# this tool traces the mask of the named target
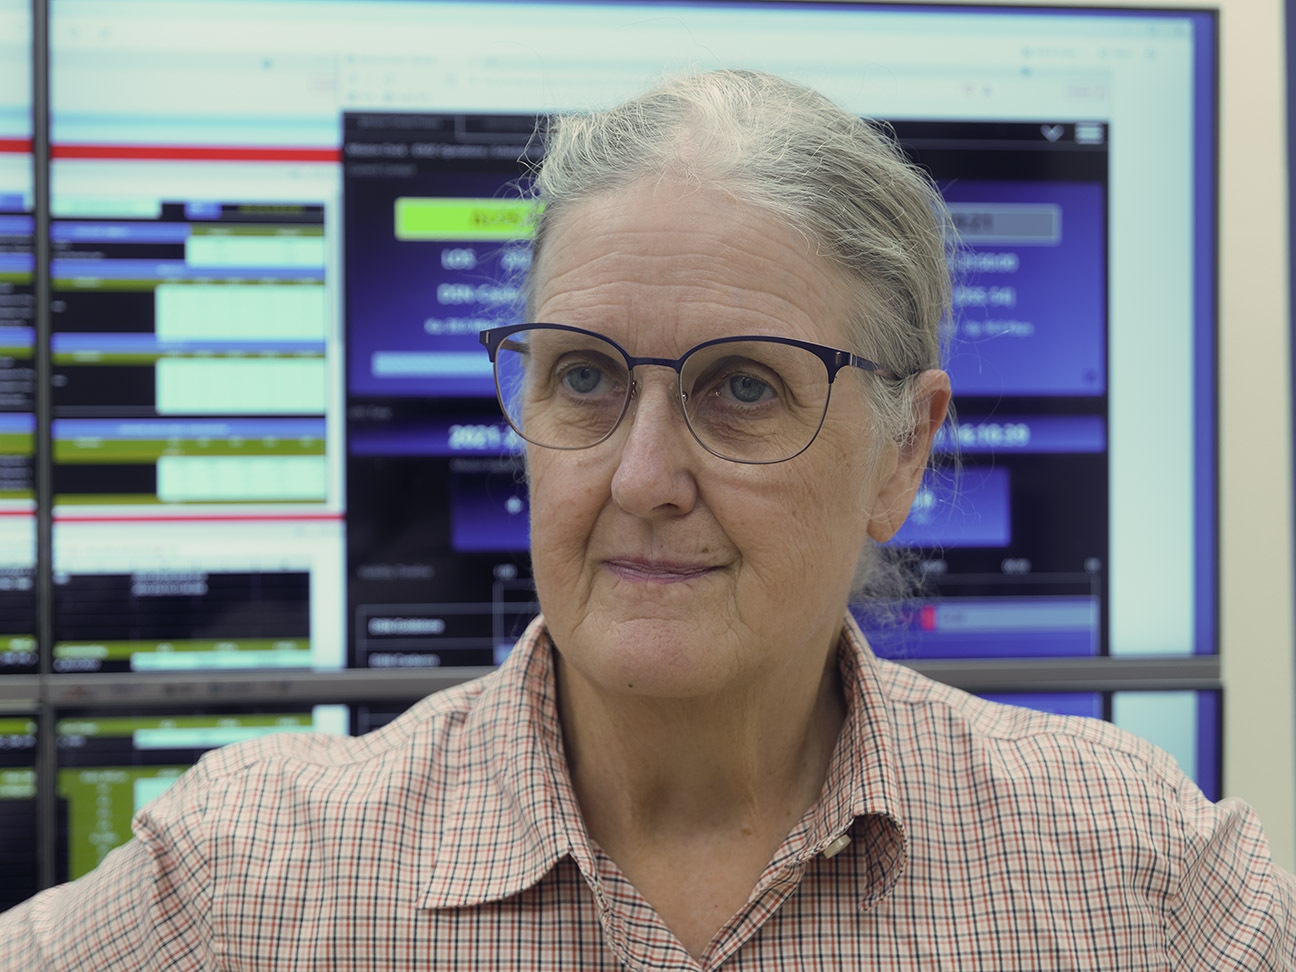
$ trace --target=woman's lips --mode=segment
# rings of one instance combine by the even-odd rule
[[[678,583],[696,579],[719,569],[711,565],[642,560],[629,558],[619,558],[604,561],[604,565],[617,577],[627,581],[657,583]]]

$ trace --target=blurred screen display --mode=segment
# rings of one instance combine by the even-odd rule
[[[0,674],[38,671],[35,583],[35,389],[34,204],[31,5],[21,0],[0,0]]]
[[[39,889],[39,864],[38,859],[36,757],[37,726],[35,717],[0,713],[0,856],[4,860],[0,872],[0,912],[23,901]]]
[[[936,444],[943,462],[925,482],[897,544],[909,548],[927,587],[883,629],[860,613],[879,652],[901,658],[1202,654],[1216,651],[1214,308],[1214,21],[1208,13],[900,7],[861,4],[359,3],[348,0],[162,4],[152,0],[51,0],[51,190],[55,671],[72,672],[241,668],[452,667],[496,664],[535,609],[528,557],[528,502],[516,438],[500,420],[478,329],[518,319],[517,284],[528,263],[524,207],[507,192],[544,147],[531,133],[544,115],[616,103],[671,71],[724,66],[758,67],[811,84],[858,114],[882,120],[942,187],[960,235],[950,369],[960,422]],[[0,470],[30,468],[31,407],[0,413]],[[31,233],[19,207],[0,218],[0,243]],[[0,564],[0,622],[8,601]]]
[[[91,871],[111,850],[131,839],[131,820],[137,810],[162,793],[207,752],[218,747],[277,733],[318,732],[342,736],[351,733],[347,706],[319,705],[290,709],[187,710],[182,713],[130,712],[87,712],[65,715],[56,722],[58,754],[57,796],[58,852],[56,879],[71,880]]]

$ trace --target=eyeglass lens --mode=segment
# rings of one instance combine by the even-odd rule
[[[806,349],[771,341],[743,340],[715,344],[695,350],[683,364],[680,379],[687,422],[701,445],[719,456],[741,462],[775,462],[795,456],[813,440],[823,420],[830,388],[826,366],[818,356]],[[536,327],[511,334],[499,345],[495,368],[500,400],[510,423],[527,441],[554,448],[575,449],[592,446],[613,432],[627,408],[632,383],[625,357],[615,345],[588,333]]]

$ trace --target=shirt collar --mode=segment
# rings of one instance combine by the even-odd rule
[[[431,873],[418,901],[419,908],[442,908],[474,905],[509,897],[534,885],[573,849],[572,835],[584,832],[567,769],[557,708],[551,643],[541,617],[534,619],[501,668],[482,680],[480,694],[468,709],[457,753],[447,755],[446,797],[432,855]]]
[[[446,797],[432,855],[431,872],[418,901],[419,908],[443,908],[475,905],[512,896],[534,885],[566,855],[587,856],[588,843],[567,769],[556,700],[552,645],[541,617],[534,620],[502,667],[483,681],[481,691],[467,713],[457,754],[446,755]],[[839,835],[850,833],[856,845],[852,855],[865,867],[866,907],[886,897],[898,881],[907,857],[907,840],[900,812],[891,706],[878,672],[879,665],[854,619],[848,615],[838,644],[838,660],[847,707],[846,721],[834,752],[821,798],[781,853],[803,863],[824,850]]]
[[[839,835],[850,834],[855,845],[853,856],[867,872],[861,884],[868,889],[863,906],[870,907],[887,896],[895,887],[907,863],[907,836],[901,810],[894,720],[889,696],[881,678],[881,667],[854,618],[848,614],[838,643],[838,665],[848,714],[834,752],[820,800],[809,816],[805,842],[794,852],[801,862],[825,850]]]

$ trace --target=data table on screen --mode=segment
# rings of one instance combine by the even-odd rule
[[[52,669],[56,672],[228,670],[234,668],[331,668],[342,662],[333,648],[343,620],[329,609],[340,602],[341,434],[335,415],[336,359],[325,218],[332,192],[328,163],[207,156],[179,162],[157,151],[142,159],[101,148],[54,159],[51,245],[53,416],[51,421],[55,613]]]
[[[163,793],[205,753],[219,747],[278,733],[322,733],[347,736],[350,727],[347,706],[317,705],[294,709],[258,710],[243,707],[221,710],[186,709],[182,712],[91,712],[63,713],[56,725],[58,753],[58,879],[70,880],[88,873],[112,850],[131,838],[131,819],[138,810]]]

